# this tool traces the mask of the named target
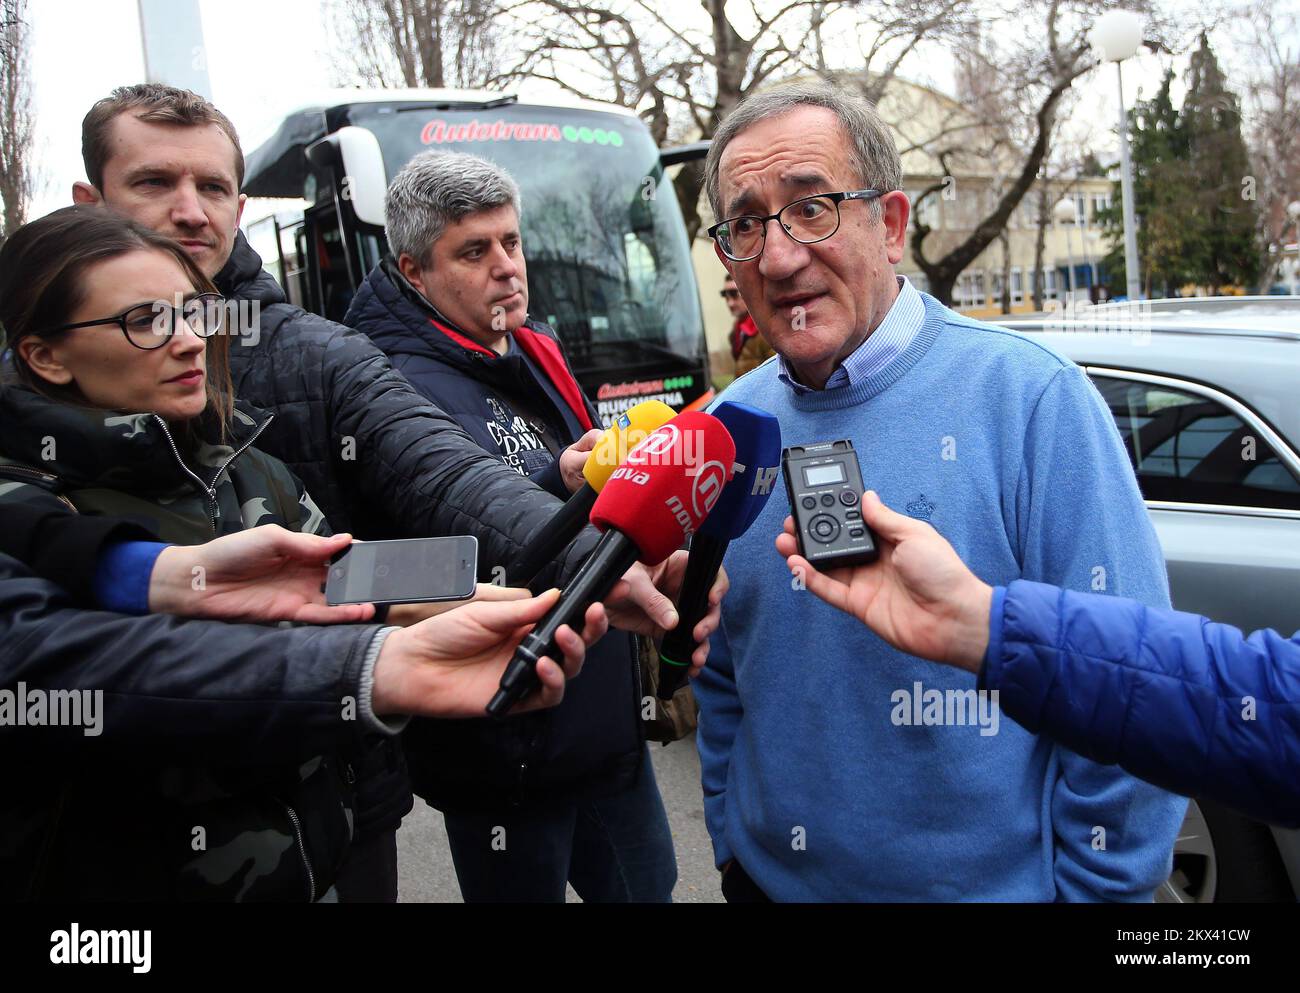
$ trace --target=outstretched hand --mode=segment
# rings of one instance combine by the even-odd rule
[[[503,590],[503,597],[495,601],[471,603],[388,634],[375,664],[372,706],[376,714],[409,714],[439,717],[481,717],[498,688],[502,674],[522,639],[558,600],[559,590],[550,590],[534,598],[525,590]],[[542,688],[511,709],[511,714],[556,705],[563,697],[566,680],[579,674],[587,648],[608,631],[608,620],[601,603],[588,607],[581,637],[567,625],[559,627],[555,641],[563,655],[563,669],[550,657],[543,657],[535,667]]]
[[[150,578],[148,599],[150,611],[192,617],[255,622],[290,621],[317,624],[365,622],[374,616],[373,604],[327,605],[322,590],[331,557],[351,544],[351,535],[342,534],[326,537],[290,531],[277,525],[265,525],[190,546],[169,546],[159,555]]]
[[[987,648],[992,589],[970,572],[948,542],[928,524],[887,509],[873,490],[866,492],[862,502],[863,518],[879,538],[880,556],[873,564],[818,572],[799,554],[792,517],[785,518],[784,533],[776,537],[776,547],[795,576],[801,576],[808,590],[827,603],[859,619],[884,640],[903,652],[978,672]]]

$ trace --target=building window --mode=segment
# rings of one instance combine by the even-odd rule
[[[1089,223],[1087,211],[1087,195],[1082,193],[1074,193],[1073,198],[1075,209],[1075,224],[1081,227],[1087,227]]]
[[[1044,300],[1056,300],[1058,297],[1057,280],[1057,272],[1054,268],[1042,269],[1043,283],[1043,296]]]
[[[1011,284],[1010,301],[1013,306],[1019,305],[1024,302],[1024,274],[1020,267],[1013,267],[1011,271]]]
[[[909,202],[919,222],[936,230],[940,229],[938,203],[942,192],[933,193],[918,206],[917,200],[920,195],[921,190],[912,190],[907,192]]]

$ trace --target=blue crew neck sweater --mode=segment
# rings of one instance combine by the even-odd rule
[[[1166,875],[1187,801],[1036,737],[999,713],[991,697],[975,698],[976,676],[902,654],[795,584],[772,543],[789,511],[782,483],[750,530],[731,545],[724,562],[732,583],[708,663],[694,686],[701,710],[698,739],[707,822],[719,867],[734,858],[773,900],[952,901],[1149,900]],[[786,445],[852,438],[866,482],[889,506],[934,524],[978,576],[995,585],[1024,579],[1169,605],[1163,557],[1111,415],[1079,367],[1027,337],[962,317],[925,295],[925,321],[906,350],[866,379],[838,389],[800,394],[778,380],[774,359],[736,381],[721,395],[775,413]]]

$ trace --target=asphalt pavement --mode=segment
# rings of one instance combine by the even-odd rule
[[[678,878],[673,894],[674,902],[723,902],[712,860],[712,850],[704,822],[699,763],[693,736],[666,746],[653,743],[648,745],[673,837],[678,866]],[[412,812],[405,818],[398,834],[399,902],[461,902],[441,814],[417,798]],[[570,886],[567,900],[580,902]]]

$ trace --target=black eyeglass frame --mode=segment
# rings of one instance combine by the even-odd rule
[[[42,337],[75,329],[112,324],[116,324],[130,345],[139,349],[149,351],[162,347],[176,334],[178,319],[184,319],[181,315],[185,309],[198,301],[202,301],[205,307],[210,303],[223,309],[227,299],[220,293],[200,293],[186,299],[179,308],[171,304],[160,301],[136,305],[116,316],[74,323],[52,328],[42,332]],[[160,304],[169,307],[172,312],[171,328],[166,336],[160,338],[157,345],[142,345],[133,339],[127,328],[126,316],[145,307],[155,308],[155,315]],[[213,328],[200,332],[191,327],[197,336],[205,339],[219,333],[224,324],[224,319]]]
[[[760,257],[766,245],[767,221],[775,220],[788,237],[800,244],[815,244],[834,236],[840,225],[840,204],[845,201],[870,201],[886,195],[887,191],[872,189],[815,194],[800,198],[785,205],[777,212],[764,216],[748,214],[737,215],[719,222],[706,230],[707,235],[717,243],[725,256],[733,262],[751,261]],[[780,220],[780,215],[790,208],[808,200],[827,199],[835,205],[836,221],[834,228],[827,234],[809,241],[804,241],[794,236],[787,225]],[[759,222],[763,237],[759,251],[753,255],[740,258],[735,257],[728,251],[717,232],[725,226],[745,218],[751,218]]]

